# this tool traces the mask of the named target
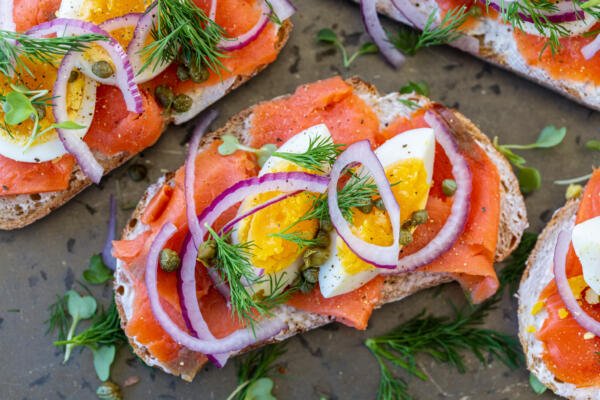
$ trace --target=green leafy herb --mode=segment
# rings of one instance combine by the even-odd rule
[[[529,380],[529,382],[530,386],[535,393],[539,395],[543,394],[547,389],[547,387],[543,385],[533,373],[530,373]]]
[[[96,300],[91,296],[80,296],[76,291],[71,290],[66,293],[67,303],[67,310],[72,319],[70,327],[65,340],[69,341],[74,337],[75,331],[79,321],[91,318],[95,313],[97,305]],[[74,344],[68,343],[65,348],[65,353],[63,362],[66,363],[69,359]]]
[[[220,155],[226,156],[234,154],[238,150],[254,153],[258,158],[258,162],[260,166],[264,165],[267,159],[276,151],[277,147],[273,144],[267,144],[263,145],[260,149],[255,149],[251,147],[244,145],[239,142],[238,138],[232,135],[223,135],[221,139],[223,143],[218,147],[218,151]]]
[[[296,231],[298,232],[287,232],[287,229],[285,232],[281,232],[272,234],[269,236],[277,237],[295,244],[301,249],[313,247],[318,247],[322,242],[317,238],[306,238],[306,232]]]
[[[538,236],[536,233],[528,232],[524,232],[519,245],[516,250],[512,253],[505,266],[499,273],[499,277],[502,287],[509,287],[510,292],[513,293],[517,290],[522,275],[525,269],[527,260],[537,241]]]
[[[108,346],[101,346],[97,348],[92,348],[93,356],[93,364],[98,377],[102,381],[107,381],[110,376],[110,367],[115,358],[116,349],[114,345]]]
[[[424,27],[420,33],[413,28],[402,26],[395,36],[391,37],[390,40],[394,46],[407,55],[414,55],[419,50],[423,48],[450,43],[460,38],[462,34],[458,29],[464,24],[470,13],[466,6],[459,6],[448,11],[444,16],[439,24],[436,24],[437,16],[437,11],[434,11],[429,15]]]
[[[67,296],[59,296],[57,295],[54,303],[49,306],[48,310],[50,314],[50,318],[44,322],[47,326],[46,334],[57,332],[58,340],[66,340],[67,332],[69,328],[69,322],[67,312]]]
[[[525,194],[531,193],[541,187],[541,177],[540,172],[536,168],[530,167],[522,167],[518,170],[517,175],[521,192]]]
[[[408,99],[399,99],[399,102],[403,104],[409,108],[413,110],[419,109],[420,107],[420,105],[416,102],[412,100]]]
[[[514,144],[501,146],[505,149],[510,149],[525,150],[545,148],[551,148],[561,144],[564,139],[566,135],[567,131],[565,127],[557,128],[553,125],[549,125],[542,129],[540,134],[535,142],[530,144],[522,145]]]
[[[272,156],[287,160],[301,167],[309,170],[323,173],[325,172],[323,168],[325,165],[330,166],[334,163],[337,157],[341,152],[342,144],[335,144],[330,136],[315,136],[309,140],[308,148],[303,153],[282,152],[276,151],[272,153]]]
[[[152,30],[153,41],[142,49],[141,54],[147,58],[140,72],[149,67],[155,69],[162,65],[171,63],[180,57],[186,65],[199,70],[205,67],[216,73],[220,72],[224,67],[220,59],[224,56],[218,49],[218,45],[224,36],[224,31],[220,26],[208,17],[204,11],[190,0],[159,0],[150,7],[147,12],[157,11],[156,23]]]
[[[259,350],[253,352],[243,358],[238,365],[238,386],[226,400],[270,400],[274,399],[271,393],[273,382],[267,375],[273,370],[275,361],[285,353],[285,348],[283,343],[278,343],[267,346]]]
[[[430,91],[427,82],[423,81],[415,82],[410,80],[406,85],[402,86],[399,91],[402,94],[407,94],[416,93],[425,96],[429,96]]]
[[[276,14],[274,9],[270,1],[266,0],[265,1],[265,2],[270,11],[269,19],[274,23],[278,25],[282,25],[282,22],[278,15]]]
[[[600,140],[590,140],[586,142],[585,147],[590,150],[596,151],[600,151]]]
[[[113,273],[104,263],[101,256],[98,254],[91,257],[89,263],[88,269],[83,272],[83,277],[85,281],[91,284],[102,284],[108,281],[113,278]]]
[[[317,33],[317,41],[335,46],[339,49],[342,55],[343,64],[345,68],[349,68],[356,59],[362,55],[378,53],[379,49],[374,43],[369,42],[362,44],[358,50],[349,57],[347,50],[334,31],[325,27]]]
[[[20,69],[31,75],[32,74],[24,59],[34,62],[50,64],[54,65],[58,57],[64,56],[69,52],[81,52],[88,49],[90,43],[101,40],[108,40],[107,36],[94,34],[88,34],[76,36],[66,36],[51,38],[36,38],[23,34],[4,30],[0,30],[0,71],[3,75],[8,76]]]

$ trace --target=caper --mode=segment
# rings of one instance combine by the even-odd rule
[[[183,64],[179,64],[177,68],[177,73],[176,71],[177,76],[180,81],[186,81],[190,79],[190,72],[188,68]]]
[[[445,195],[449,197],[453,196],[457,190],[457,186],[456,182],[452,179],[444,179],[442,183],[442,190]]]
[[[135,182],[137,182],[141,181],[146,178],[147,174],[147,169],[144,165],[136,163],[128,167],[127,173],[131,180]]]
[[[71,83],[75,82],[79,77],[79,72],[75,70],[72,70],[70,73],[69,77],[68,82]]]
[[[358,207],[357,207],[359,211],[360,211],[365,214],[369,214],[373,209],[374,205],[372,201],[368,201],[370,202],[366,204]]]
[[[319,273],[319,268],[310,267],[302,271],[302,276],[305,281],[313,284],[317,282]]]
[[[169,86],[163,85],[158,85],[155,90],[155,97],[161,107],[166,108],[170,108],[173,103],[175,97],[173,91]]]
[[[331,232],[331,231],[333,228],[333,226],[330,220],[329,219],[325,219],[320,221],[320,230],[326,232]]]
[[[386,208],[382,198],[379,198],[374,201],[374,206],[378,209],[385,212]]]
[[[106,381],[101,384],[96,390],[96,394],[99,399],[106,400],[121,400],[123,399],[120,387],[115,383],[110,381]]]
[[[330,244],[331,241],[329,232],[327,232],[323,230],[319,230],[317,234],[316,239],[318,242],[318,247],[323,248],[328,248]]]
[[[166,272],[171,272],[175,271],[179,268],[180,264],[180,258],[177,252],[171,249],[165,248],[160,253],[159,261],[161,269]]]
[[[399,243],[401,246],[405,246],[409,244],[413,241],[413,236],[410,230],[404,229],[403,228],[400,232],[400,236]]]
[[[427,222],[429,218],[427,210],[420,210],[413,212],[411,216],[411,219],[414,225],[419,225],[423,224]]]
[[[216,244],[214,240],[208,240],[201,244],[198,249],[198,254],[197,259],[201,261],[207,265],[216,255]]]
[[[174,98],[173,103],[173,108],[175,112],[182,113],[188,111],[191,107],[193,103],[193,100],[188,96],[184,94],[179,94]]]
[[[113,66],[112,68],[111,64],[106,61],[102,60],[103,61],[98,61],[94,63],[93,63],[91,68],[93,73],[100,78],[107,78],[111,77],[114,73]]]
[[[304,260],[304,268],[310,268],[317,267],[323,264],[327,260],[329,256],[329,252],[324,249],[315,248],[311,248],[305,251],[303,258]]]
[[[201,66],[196,66],[192,64],[189,69],[189,75],[191,79],[194,83],[201,83],[205,81],[209,78],[209,72],[205,67]]]

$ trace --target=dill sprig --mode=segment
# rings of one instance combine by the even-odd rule
[[[276,151],[271,155],[292,162],[303,168],[314,171],[323,173],[325,172],[323,168],[325,165],[330,166],[334,163],[336,159],[341,152],[342,144],[335,144],[331,138],[332,137],[314,137],[310,139],[307,150],[301,153],[282,152]]]
[[[482,363],[486,362],[485,354],[489,354],[498,359],[513,370],[523,364],[523,356],[517,339],[509,335],[480,327],[488,313],[497,307],[500,297],[496,296],[474,308],[463,310],[456,309],[453,318],[434,316],[423,311],[388,334],[366,340],[365,344],[375,356],[380,366],[383,381],[380,385],[378,400],[401,399],[409,399],[404,382],[390,383],[394,378],[388,367],[388,363],[401,368],[422,380],[428,380],[427,374],[417,365],[416,358],[417,354],[427,354],[437,360],[451,365],[463,374],[466,370],[463,351],[470,351]]]
[[[275,361],[286,352],[285,343],[277,343],[266,346],[247,355],[238,362],[238,370],[237,374],[238,380],[238,386],[230,395],[227,400],[246,400],[249,389],[260,380],[269,379],[267,375],[273,370]]]
[[[301,249],[314,247],[318,247],[322,244],[322,240],[319,238],[306,238],[306,232],[297,231],[288,233],[287,231],[272,234],[269,236],[277,237],[295,244]]]
[[[97,314],[92,323],[89,327],[69,340],[66,340],[59,335],[58,340],[54,342],[54,346],[63,346],[67,345],[96,347],[113,345],[117,345],[126,342],[127,338],[121,328],[119,315],[115,303],[112,302],[108,310]]]
[[[69,318],[67,312],[67,296],[60,296],[56,295],[56,301],[49,306],[48,309],[50,316],[45,322],[47,326],[46,334],[50,334],[57,331],[57,337],[59,341],[65,340],[67,336],[67,332],[69,327]]]
[[[439,24],[435,24],[437,17],[437,11],[433,11],[428,17],[424,27],[421,32],[409,27],[402,26],[395,36],[390,38],[393,45],[407,55],[414,55],[420,49],[428,47],[446,44],[458,39],[462,34],[459,30],[471,13],[465,5],[453,8],[446,13]]]
[[[264,316],[270,316],[273,308],[284,303],[292,292],[293,288],[284,291],[286,283],[285,275],[273,276],[267,273],[265,277],[256,277],[253,267],[250,261],[251,251],[254,246],[253,242],[248,242],[236,244],[229,243],[231,231],[220,237],[212,228],[206,226],[215,243],[216,253],[216,268],[223,280],[229,283],[231,296],[231,305],[239,320],[248,323],[252,328],[257,317]],[[266,282],[270,285],[268,293],[253,293],[250,286]]]
[[[156,68],[164,64],[169,64],[180,57],[193,68],[200,69],[205,67],[218,74],[224,66],[220,60],[224,55],[219,51],[218,46],[224,35],[223,29],[216,23],[209,18],[205,12],[190,0],[158,0],[146,12],[151,12],[156,6],[157,10],[156,24],[152,30],[153,42],[147,45],[141,50],[141,55],[148,57],[140,72],[149,67]]]
[[[51,38],[41,38],[31,37],[25,34],[8,31],[4,30],[0,30],[0,72],[6,76],[9,76],[18,69],[22,69],[29,74],[32,74],[29,68],[23,59],[30,60],[28,61],[54,65],[57,58],[65,55],[69,52],[81,52],[89,48],[89,43],[101,40],[108,40],[107,36],[96,34],[87,34],[75,36],[62,36]]]
[[[526,262],[537,241],[538,235],[535,233],[529,232],[525,232],[518,247],[511,255],[505,267],[499,272],[499,278],[502,288],[509,287],[510,293],[514,293],[517,289],[526,266]],[[503,292],[501,288],[499,292]]]

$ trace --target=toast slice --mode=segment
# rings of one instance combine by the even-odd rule
[[[510,166],[503,156],[498,153],[488,138],[482,133],[465,117],[455,111],[444,109],[442,115],[455,131],[458,140],[468,140],[482,147],[498,168],[501,178],[501,220],[495,260],[499,262],[510,254],[518,244],[523,232],[528,225],[524,200],[519,190],[519,186]],[[357,78],[353,78],[346,81],[354,87],[355,92],[373,108],[384,126],[400,116],[409,116],[413,111],[398,100],[403,99],[412,101],[421,105],[432,104],[429,99],[416,95],[402,95],[396,92],[382,97],[375,87]],[[381,302],[377,307],[406,297],[420,290],[451,281],[451,276],[444,274],[416,272],[405,275],[391,276],[385,280]],[[317,328],[334,321],[333,317],[300,311],[288,306],[282,306],[273,312],[286,314],[288,327],[271,341],[281,341],[302,332]],[[123,329],[127,324],[134,303],[135,290],[125,269],[121,267],[123,263],[119,260],[115,276],[115,299],[121,318]],[[249,122],[253,115],[253,108],[249,108],[232,117],[225,126],[213,133],[206,135],[201,146],[206,145],[225,134],[235,135],[243,142],[248,143]],[[140,218],[150,200],[163,184],[173,178],[173,174],[167,174],[156,183],[149,187],[134,212],[122,235],[123,239],[132,239],[146,229]],[[199,368],[181,374],[160,363],[133,337],[129,337],[130,343],[136,353],[149,365],[158,366],[168,373],[179,375],[185,380],[191,381]],[[181,358],[186,360],[186,355],[182,353]],[[247,347],[241,353],[252,349]]]
[[[572,384],[559,381],[547,367],[542,358],[543,350],[542,342],[536,339],[534,334],[527,332],[527,327],[532,326],[539,327],[547,316],[547,312],[543,310],[532,316],[532,308],[537,303],[540,293],[554,277],[552,269],[554,251],[559,234],[562,230],[574,228],[576,216],[579,206],[579,199],[569,201],[555,213],[553,217],[541,234],[534,249],[527,262],[527,267],[522,279],[518,294],[519,302],[518,314],[519,330],[519,336],[526,358],[528,368],[543,384],[558,395],[575,400],[591,400],[600,398],[600,387],[579,388]]]
[[[0,196],[0,230],[10,230],[24,227],[47,215],[70,200],[80,192],[91,185],[91,181],[84,175],[80,168],[76,165],[71,176],[68,189],[63,191],[24,195]],[[195,91],[187,94],[193,99],[194,104],[202,104],[203,108],[196,108],[184,115],[179,115],[176,121],[172,119],[164,121],[163,132],[170,122],[182,123],[190,119],[230,92],[234,90],[252,78],[268,66],[268,63],[260,66],[250,74],[230,78],[225,86],[221,85],[217,92],[208,90]],[[104,169],[106,174],[120,166],[137,154],[131,153],[122,153],[109,157],[96,153],[96,157]],[[279,28],[276,49],[278,53],[287,42],[293,26],[290,20],[285,20]]]
[[[516,43],[513,37],[513,27],[498,20],[483,16],[478,19],[479,23],[475,24],[464,31],[466,35],[476,38],[479,42],[479,52],[463,46],[460,40],[450,44],[479,58],[500,67],[504,68],[561,94],[581,104],[596,110],[600,110],[600,87],[591,81],[578,81],[567,79],[557,79],[551,76],[543,69],[529,65],[518,51]],[[391,0],[377,0],[377,8],[380,13],[405,24],[411,25],[394,6]],[[401,2],[409,2],[416,6],[422,12],[425,19],[433,12],[439,9],[435,0],[395,0]],[[352,0],[356,3],[361,0]]]

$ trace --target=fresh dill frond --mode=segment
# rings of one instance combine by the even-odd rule
[[[524,232],[520,243],[516,250],[511,255],[507,262],[506,266],[499,272],[499,278],[501,286],[498,293],[501,293],[503,288],[508,287],[511,293],[514,293],[517,289],[526,266],[526,262],[537,241],[538,234],[531,232]]]
[[[147,58],[140,72],[150,67],[155,69],[164,64],[169,64],[180,57],[196,69],[201,69],[205,67],[218,74],[224,67],[220,59],[225,55],[218,49],[218,45],[224,36],[224,31],[217,23],[210,19],[204,11],[190,0],[157,0],[146,12],[150,12],[157,8],[156,24],[153,28],[151,33],[154,41],[143,48],[140,53]]]
[[[34,62],[54,65],[58,57],[66,55],[69,52],[81,52],[89,48],[89,43],[101,40],[108,40],[107,36],[96,34],[87,34],[75,36],[66,36],[50,38],[38,38],[19,33],[4,30],[0,30],[0,73],[8,76],[20,69],[30,74],[32,74],[24,59]]]
[[[67,311],[67,296],[60,296],[56,295],[56,301],[49,306],[48,309],[50,316],[45,322],[47,326],[46,334],[50,334],[57,331],[57,337],[59,341],[66,339],[69,326],[69,319]]]
[[[274,369],[276,361],[286,352],[285,343],[277,343],[266,346],[247,355],[238,362],[238,369],[237,373],[238,381],[238,386],[231,394],[227,400],[246,400],[249,389],[258,382],[263,379],[267,379],[268,374]]]
[[[399,377],[395,376],[381,356],[377,355],[373,353],[380,367],[380,378],[377,396],[377,400],[412,400],[412,398],[408,392],[408,386],[405,380]]]
[[[402,26],[395,36],[390,38],[393,45],[405,54],[409,55],[413,55],[422,48],[446,44],[457,39],[463,35],[459,30],[471,13],[465,5],[453,8],[446,13],[439,24],[436,24],[437,15],[437,11],[433,11],[428,17],[424,27],[421,32],[409,27]]]
[[[321,246],[321,241],[317,238],[306,238],[306,232],[294,231],[296,232],[281,232],[272,234],[269,236],[277,237],[295,244],[301,249]]]
[[[428,376],[417,364],[416,357],[420,354],[426,354],[438,361],[446,363],[456,368],[460,373],[464,373],[466,369],[463,352],[468,351],[475,355],[480,362],[486,363],[486,353],[496,358],[512,369],[519,367],[524,361],[518,340],[512,336],[480,327],[491,310],[495,309],[501,297],[496,296],[474,308],[460,310],[456,309],[453,318],[434,316],[423,311],[405,323],[383,336],[367,339],[365,344],[377,359],[382,374],[380,390],[389,386],[389,380],[394,378],[387,366],[392,365],[400,368],[422,380],[428,380]],[[411,397],[383,397],[388,392],[378,393],[378,400]],[[399,393],[397,390],[390,393]]]
[[[85,346],[96,348],[101,346],[118,345],[127,341],[125,334],[121,328],[119,315],[115,303],[112,302],[108,310],[97,314],[90,326],[85,330],[68,340],[60,337],[54,344],[56,346],[63,346],[67,345],[80,346]]]
[[[270,21],[278,25],[282,25],[282,22],[278,15],[276,14],[274,9],[273,6],[270,1],[266,0],[265,1],[265,2],[270,11],[270,13],[269,17]]]
[[[276,151],[271,155],[291,162],[301,167],[309,170],[323,173],[325,172],[323,168],[325,165],[330,166],[333,164],[341,152],[341,148],[345,145],[334,143],[331,137],[315,137],[310,139],[307,150],[301,153],[282,152]]]

